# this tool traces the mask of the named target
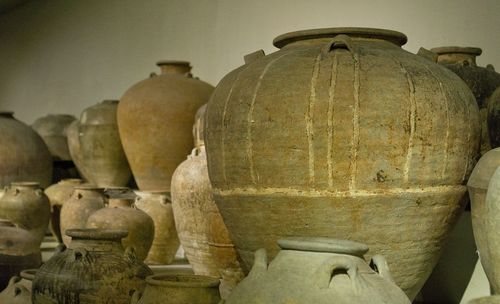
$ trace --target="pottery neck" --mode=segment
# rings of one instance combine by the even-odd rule
[[[78,199],[87,198],[104,198],[104,190],[103,188],[84,186],[78,186],[74,188],[74,190],[72,196],[74,196]]]
[[[109,198],[111,199],[108,199],[108,208],[121,207],[131,207],[133,204],[134,200],[132,199],[113,198]]]
[[[191,67],[189,62],[185,61],[161,61],[156,64],[160,67],[161,73],[163,75],[168,74],[172,74],[185,75],[190,73],[192,67]]]
[[[430,49],[438,55],[438,63],[447,64],[461,64],[465,66],[477,66],[476,59],[482,52],[481,48],[465,47],[441,47],[437,48]]]
[[[127,231],[123,230],[97,229],[71,229],[66,232],[67,235],[71,237],[71,242],[69,246],[70,249],[77,250],[83,249],[87,251],[100,251],[121,252],[124,250],[121,242],[121,239],[127,236]]]
[[[165,204],[170,203],[171,199],[170,192],[164,191],[133,191],[136,193],[137,197],[136,201],[144,201],[159,202]]]

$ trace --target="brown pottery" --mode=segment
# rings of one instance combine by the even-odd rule
[[[209,174],[216,202],[245,270],[252,264],[254,251],[264,247],[273,258],[278,252],[277,239],[289,236],[321,236],[360,241],[370,246],[370,255],[379,254],[387,258],[396,283],[413,299],[435,266],[450,231],[463,208],[462,200],[466,190],[464,183],[473,167],[480,140],[479,108],[467,85],[451,71],[422,56],[418,56],[401,49],[408,39],[404,34],[388,30],[359,28],[331,28],[293,32],[276,37],[274,45],[281,49],[264,57],[263,51],[246,56],[246,64],[229,73],[218,85],[207,107],[205,137]]]
[[[90,176],[89,169],[85,168],[84,163],[85,165],[82,155],[80,142],[79,135],[79,124],[80,126],[79,120],[74,120],[67,128],[67,132],[68,148],[72,159],[80,176],[87,182],[91,180]]]
[[[57,183],[50,186],[44,191],[49,200],[51,208],[51,216],[49,226],[50,230],[60,244],[62,241],[62,237],[60,227],[60,215],[61,209],[63,205],[70,197],[74,190],[74,187],[81,185],[84,181],[80,179],[64,179]]]
[[[180,244],[179,238],[177,234],[172,207],[172,203],[169,195],[167,192],[157,191],[136,191],[137,197],[135,202],[135,206],[149,215],[153,219],[154,225],[154,236],[151,248],[145,262],[148,264],[170,264],[173,260]]]
[[[38,270],[34,279],[32,291],[34,304],[56,303],[61,304],[128,304],[134,292],[144,290],[146,276],[151,275],[152,271],[136,257],[133,249],[128,248],[124,251],[120,240],[128,234],[123,230],[89,229],[73,229],[66,232],[72,239],[70,246],[57,253]]]
[[[185,275],[157,274],[146,278],[147,285],[143,293],[138,292],[133,296],[132,304],[161,304],[165,303],[174,304],[217,304],[221,303],[218,288],[219,283],[218,279],[212,277],[195,275]]]
[[[0,112],[0,188],[7,186],[12,182],[21,181],[35,181],[40,183],[42,187],[46,187],[51,184],[52,174],[52,157],[46,145],[40,136],[31,128],[25,124],[15,119],[12,112]]]
[[[493,148],[500,147],[500,87],[493,92],[489,99],[488,106],[488,115],[487,120],[488,128],[490,143]]]
[[[202,105],[207,102],[213,90],[212,86],[193,77],[190,73],[191,67],[189,62],[179,61],[162,61],[157,64],[161,69],[161,75],[155,75],[132,86],[123,96],[118,107],[118,126],[124,149],[135,179],[140,190],[170,190],[171,176],[176,168],[192,150],[193,146],[192,128],[196,111]]]
[[[67,127],[76,119],[73,115],[61,114],[51,114],[37,119],[31,126],[41,137],[47,146],[54,160],[66,160],[64,161],[72,160],[68,149],[67,132]]]
[[[76,229],[85,228],[87,220],[95,211],[105,207],[106,199],[103,193],[103,189],[91,186],[80,185],[75,187],[70,199],[65,202],[61,209],[60,218],[60,228],[63,241],[67,247],[72,239],[64,233],[69,229]]]
[[[6,219],[11,221],[17,226],[27,230],[36,237],[40,245],[46,233],[50,217],[50,205],[48,197],[45,195],[38,182],[13,182],[10,187],[6,188],[4,194],[0,200],[0,218]]]

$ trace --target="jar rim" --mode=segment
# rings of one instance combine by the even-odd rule
[[[348,240],[343,240],[326,237],[289,237],[278,240],[278,245],[283,249],[303,251],[324,252],[342,254],[347,254],[361,257],[368,252],[369,248],[366,244]]]
[[[151,285],[162,286],[171,286],[188,288],[211,287],[215,287],[219,286],[220,282],[218,278],[207,276],[200,275],[182,274],[157,274],[146,277],[146,282]]]
[[[473,55],[478,56],[482,54],[482,49],[477,47],[469,47],[449,46],[442,46],[444,47],[440,47],[432,48],[431,51],[439,55],[448,54],[469,54]]]
[[[66,230],[66,235],[74,239],[81,239],[102,240],[120,240],[128,235],[128,231],[123,229],[111,229],[89,228],[85,228],[83,229],[70,229]]]

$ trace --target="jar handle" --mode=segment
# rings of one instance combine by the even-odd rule
[[[394,281],[390,272],[388,264],[386,260],[383,256],[379,255],[374,255],[376,256],[373,256],[370,262],[370,267],[385,279],[391,282],[395,282]]]
[[[253,276],[258,275],[267,271],[268,265],[268,261],[266,249],[262,248],[258,250],[257,250],[254,255],[254,262],[251,270],[249,274],[249,276]]]
[[[355,286],[359,285],[360,281],[360,277],[358,275],[358,267],[355,261],[352,260],[352,258],[342,257],[335,257],[326,261],[325,261],[317,271],[315,275],[316,279],[316,284],[320,289],[324,289],[329,288],[332,278],[340,271],[346,273]]]
[[[342,34],[335,36],[323,49],[324,54],[325,53],[329,53],[336,50],[341,49],[347,50],[351,53],[357,53],[356,47],[349,36],[344,34]]]
[[[86,249],[82,248],[78,248],[74,249],[74,260],[77,261],[81,261],[85,259],[87,257],[88,253]]]

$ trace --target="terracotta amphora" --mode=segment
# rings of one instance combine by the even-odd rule
[[[85,304],[121,304],[129,303],[133,294],[137,291],[143,291],[145,287],[145,278],[153,272],[136,257],[133,249],[128,248],[124,250],[120,240],[128,234],[125,230],[88,229],[73,229],[66,232],[72,239],[69,248],[65,248],[60,252],[56,254],[39,269],[33,281],[32,295],[34,304],[56,303],[61,304],[72,304],[76,303]]]
[[[5,288],[11,277],[19,274],[20,271],[28,268],[39,267],[41,264],[41,258],[40,245],[36,236],[35,236],[27,230],[16,227],[12,222],[4,219],[0,219],[0,290]],[[9,302],[0,301],[0,303],[7,303]]]
[[[131,304],[161,304],[165,303],[174,304],[217,304],[222,303],[218,290],[219,280],[213,277],[194,275],[187,275],[157,274],[146,278],[147,286],[142,294],[137,291],[132,300]]]
[[[76,119],[73,115],[61,114],[49,114],[36,120],[31,126],[41,137],[47,146],[54,160],[58,160],[69,161],[71,158],[68,148],[67,133],[67,127]]]
[[[397,284],[413,299],[435,266],[449,233],[462,210],[466,188],[464,184],[475,162],[480,139],[479,111],[474,97],[464,82],[451,71],[427,58],[410,53],[401,48],[408,40],[404,34],[388,30],[359,28],[331,28],[299,31],[278,36],[273,42],[280,50],[266,56],[260,51],[245,57],[247,63],[226,75],[218,85],[207,106],[205,136],[209,174],[216,202],[245,269],[252,264],[254,251],[265,247],[272,258],[278,251],[277,240],[287,236],[321,236],[360,241],[370,246],[371,254],[380,254],[387,258]]]
[[[134,199],[112,198],[108,200],[108,206],[93,213],[87,220],[86,227],[89,228],[114,229],[122,229],[128,231],[128,236],[122,239],[122,244],[124,248],[130,247],[134,249],[139,260],[145,260],[151,247],[153,241],[155,228],[153,220],[147,213],[137,208],[133,205]]]
[[[325,304],[334,302],[339,304],[362,303],[398,304],[411,303],[405,294],[393,281],[386,262],[382,256],[374,256],[371,262],[371,268],[366,262],[363,256],[368,250],[367,246],[356,242],[326,238],[308,238],[294,237],[277,241],[282,249],[269,265],[265,249],[258,250],[255,254],[254,264],[250,274],[233,291],[227,300],[225,304],[241,304],[264,303],[283,304],[290,303],[303,304],[310,303]]]
[[[37,239],[40,246],[46,232],[50,218],[50,205],[48,197],[45,195],[38,182],[13,182],[5,191],[4,195],[0,199],[0,218],[6,219],[11,221],[17,226],[31,232]]]
[[[51,184],[52,174],[52,157],[46,145],[40,136],[31,128],[27,125],[15,119],[12,112],[4,112],[0,111],[0,169],[0,188],[7,186],[12,182],[27,181],[34,181],[39,182],[42,187],[46,187]]]
[[[78,168],[91,183],[100,187],[119,186],[125,186],[129,181],[131,177],[131,172],[125,155],[122,146],[118,130],[116,118],[116,112],[119,100],[104,100],[104,101],[86,109],[82,112],[77,128],[78,132],[70,131],[67,136],[78,136],[78,139],[71,139],[72,142],[79,141],[77,145],[69,145],[70,149],[76,148],[71,154],[79,154],[76,158],[75,163],[78,167],[81,163],[82,168]]]
[[[483,67],[477,65],[476,58],[482,54],[481,48],[471,47],[446,46],[430,49],[434,52],[438,54],[438,62],[454,72],[466,83],[473,93],[479,107],[481,123],[481,154],[483,154],[492,148],[488,133],[488,117],[489,99],[495,89],[500,86],[500,74],[495,72],[493,66]],[[493,121],[500,125],[500,116]],[[493,147],[500,146],[500,142],[498,142]]]
[[[473,230],[475,240],[478,250],[480,260],[490,284],[493,294],[500,294],[500,246],[500,237],[497,232],[500,226],[500,148],[495,148],[484,154],[477,164],[467,184],[471,201],[471,211]]]
[[[87,219],[96,211],[105,207],[106,199],[104,195],[104,189],[92,186],[84,185],[75,187],[70,199],[65,202],[61,209],[60,216],[60,228],[63,241],[67,247],[71,241],[71,238],[64,233],[68,229],[77,229],[86,227]]]
[[[154,236],[152,244],[145,262],[148,264],[169,264],[173,261],[180,244],[179,238],[176,230],[171,199],[168,192],[158,191],[135,191],[137,197],[134,205],[139,209],[145,212],[153,219],[154,225]]]
[[[170,191],[171,177],[176,168],[192,150],[193,146],[192,128],[196,111],[202,105],[207,102],[213,90],[211,85],[192,77],[190,73],[191,67],[189,62],[179,61],[162,61],[157,64],[161,69],[161,75],[155,75],[132,86],[122,97],[118,109],[118,126],[124,149],[135,179],[140,189],[151,191],[161,190]]]
[[[74,187],[81,185],[84,181],[80,179],[64,179],[57,183],[50,186],[44,191],[48,198],[50,203],[51,209],[51,214],[49,226],[51,232],[56,238],[59,243],[63,242],[60,228],[60,215],[61,209],[63,205],[70,197],[74,190]]]

